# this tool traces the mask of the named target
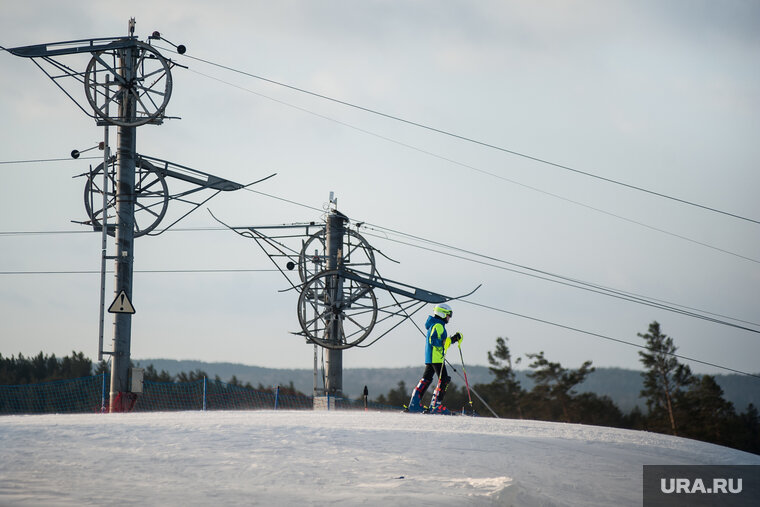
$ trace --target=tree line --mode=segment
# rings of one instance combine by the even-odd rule
[[[0,385],[21,385],[55,381],[83,377],[92,375],[93,363],[81,352],[77,353],[73,351],[71,356],[66,356],[60,359],[54,355],[48,356],[41,352],[37,355],[28,358],[21,354],[17,357],[4,357],[0,353]]]
[[[506,338],[497,337],[495,349],[488,353],[489,369],[494,378],[489,384],[479,384],[472,387],[499,417],[589,424],[665,433],[699,440],[760,454],[760,414],[754,404],[749,404],[744,412],[737,412],[732,403],[726,400],[722,389],[711,375],[694,375],[688,365],[679,362],[673,340],[662,332],[660,325],[657,321],[650,323],[647,333],[637,335],[645,341],[645,350],[639,352],[639,359],[644,367],[642,396],[646,401],[646,413],[637,407],[625,414],[609,397],[586,392],[580,394],[575,390],[594,370],[591,361],[586,361],[577,369],[564,368],[560,363],[549,361],[543,352],[526,354],[531,371],[527,374],[535,383],[531,390],[525,390],[517,379],[514,367],[521,362],[521,358],[513,359]],[[409,403],[410,391],[402,380],[397,388],[378,398],[377,402],[398,405]],[[458,388],[451,384],[444,403],[449,407],[469,407],[469,399],[465,385]],[[479,415],[491,415],[489,409],[476,397],[472,397],[472,407]]]
[[[213,379],[204,371],[199,369],[189,372],[181,372],[173,376],[169,374],[165,369],[157,372],[152,363],[144,368],[144,380],[155,382],[174,382],[178,383],[195,382],[205,378],[211,380],[217,385],[223,382],[219,375],[215,375]],[[225,384],[232,386],[268,393],[274,393],[278,386],[264,386],[260,382],[256,388],[249,382],[242,383],[234,374]],[[280,394],[299,396],[307,396],[296,389],[292,380],[288,386],[279,386]],[[100,368],[106,371],[107,365],[101,362]]]
[[[109,373],[109,367],[107,361],[102,361],[94,366],[92,361],[81,352],[72,351],[71,355],[59,358],[54,354],[48,356],[42,352],[35,356],[25,357],[22,353],[17,356],[5,357],[0,353],[0,385],[23,385],[59,381]],[[171,375],[165,370],[157,371],[152,363],[144,368],[144,380],[153,382],[180,383],[194,382],[206,378],[218,384],[223,382],[217,374],[212,380],[207,373],[199,369],[188,372],[181,372],[175,375]],[[249,382],[243,383],[234,375],[224,384],[273,394],[277,388],[272,386],[263,386],[260,382],[256,388]],[[300,396],[306,396],[295,388],[292,380],[288,386],[280,386],[280,394]],[[131,367],[135,367],[134,363],[130,363]]]

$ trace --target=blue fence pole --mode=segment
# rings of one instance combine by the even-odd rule
[[[203,406],[202,410],[205,412],[207,409],[207,379],[204,375],[203,382]]]
[[[276,388],[275,397],[274,410],[277,410],[278,408],[278,401],[279,397],[280,387],[278,384]]]
[[[106,395],[106,375],[105,371],[102,375],[102,387],[101,408],[101,413],[106,413],[106,407],[105,403]]]

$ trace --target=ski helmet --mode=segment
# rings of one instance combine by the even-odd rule
[[[453,312],[451,308],[448,304],[442,303],[437,305],[434,309],[434,314],[440,318],[445,319],[452,316]]]

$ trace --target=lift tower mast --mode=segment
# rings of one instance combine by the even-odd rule
[[[119,125],[117,132],[118,146],[117,151],[116,204],[116,217],[115,294],[119,297],[124,294],[128,300],[132,301],[134,250],[135,171],[136,165],[136,99],[133,93],[123,89],[122,98],[119,104],[119,116],[127,120],[123,125]],[[129,393],[129,372],[131,352],[131,333],[132,313],[118,311],[114,316],[114,332],[110,389],[110,411],[123,411],[128,400],[123,397],[118,398],[122,406],[116,406],[119,393]],[[126,47],[119,54],[122,83],[128,85],[135,82],[137,62],[136,47]],[[134,20],[130,20],[130,36],[134,30]]]
[[[326,335],[325,339],[336,347],[327,350],[327,356],[325,378],[325,394],[334,397],[342,397],[342,349],[336,348],[341,344],[342,332],[342,321],[344,317],[338,309],[342,307],[343,301],[343,278],[336,274],[330,276],[327,286],[329,300],[335,303],[329,311],[331,315],[327,316]],[[325,230],[327,251],[326,269],[338,271],[343,270],[343,239],[347,217],[333,208],[327,217]]]

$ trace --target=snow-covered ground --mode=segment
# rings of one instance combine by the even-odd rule
[[[759,456],[709,444],[657,434],[588,426],[515,420],[367,412],[253,411],[231,412],[204,412],[15,416],[0,417],[0,505],[383,505],[488,505],[639,506],[642,501],[642,466],[646,464],[760,464]]]

